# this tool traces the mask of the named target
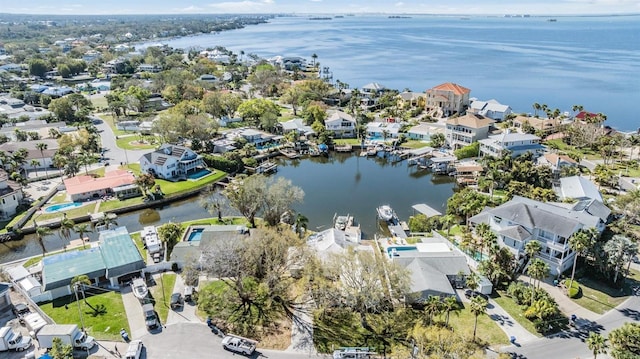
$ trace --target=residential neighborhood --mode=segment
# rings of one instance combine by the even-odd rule
[[[557,358],[604,354],[619,359],[640,355],[632,340],[640,331],[635,309],[640,304],[638,244],[640,237],[640,133],[607,127],[606,115],[575,104],[570,112],[536,103],[530,109],[517,109],[496,99],[478,100],[464,84],[445,82],[417,91],[393,89],[375,81],[356,87],[333,79],[334,73],[313,53],[307,58],[283,54],[268,58],[219,46],[187,50],[150,42],[169,36],[156,24],[144,23],[138,33],[115,24],[110,32],[89,29],[71,37],[54,34],[46,41],[38,34],[31,47],[5,38],[0,58],[0,242],[7,248],[0,251],[0,349],[10,351],[8,358],[142,358],[264,356],[279,358],[498,358],[547,356],[546,350],[561,350],[560,337],[572,350]],[[267,20],[248,17],[232,26],[243,26]],[[183,24],[182,37],[204,23]]]

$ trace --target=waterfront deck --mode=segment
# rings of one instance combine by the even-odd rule
[[[420,203],[422,204],[417,204],[412,206],[413,209],[418,212],[423,214],[428,217],[439,216],[443,215],[441,212],[431,207],[426,204]]]

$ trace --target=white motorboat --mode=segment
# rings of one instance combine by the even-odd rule
[[[132,287],[132,291],[135,297],[141,300],[145,299],[147,297],[148,293],[148,289],[144,280],[145,279],[139,278],[135,278],[137,279],[134,279],[131,285]]]
[[[395,216],[393,209],[388,205],[382,205],[376,209],[378,214],[379,218],[386,221],[392,221]]]

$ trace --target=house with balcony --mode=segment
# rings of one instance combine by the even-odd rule
[[[334,111],[325,121],[325,126],[326,130],[333,133],[334,137],[339,138],[356,138],[356,127],[357,123],[353,116],[341,111]]]
[[[550,167],[554,173],[558,172],[564,167],[577,167],[579,163],[568,156],[555,153],[547,153],[537,159],[537,165],[546,165]]]
[[[284,122],[279,123],[280,129],[284,135],[291,132],[295,132],[301,136],[311,136],[316,134],[314,130],[309,126],[305,124],[303,119],[299,118],[294,118],[294,119]]]
[[[537,256],[548,264],[552,275],[558,275],[572,267],[575,252],[569,248],[569,238],[580,229],[596,228],[601,234],[605,227],[605,222],[599,217],[591,214],[586,211],[580,211],[551,203],[546,203],[518,196],[514,196],[512,200],[500,206],[488,209],[469,219],[470,225],[477,225],[481,223],[487,223],[498,238],[498,244],[510,250],[518,260],[523,262],[526,256],[525,247],[529,241],[538,241],[541,245],[542,249]]]
[[[205,167],[204,161],[202,157],[187,147],[170,144],[163,144],[160,148],[150,153],[143,155],[139,160],[142,173],[149,173],[159,178],[170,180],[184,179],[189,174],[196,171],[200,168]]]
[[[470,112],[482,115],[493,119],[499,122],[503,121],[513,112],[510,106],[501,104],[497,100],[493,99],[486,101],[481,101],[476,99],[476,100],[471,101],[469,109]]]
[[[445,137],[448,145],[453,149],[457,149],[471,144],[472,143],[482,139],[486,139],[495,122],[495,120],[476,114],[467,113],[466,115],[458,117],[449,118],[446,123]]]
[[[27,152],[26,162],[21,166],[25,171],[36,170],[47,168],[53,168],[53,158],[60,147],[56,139],[41,139],[36,141],[27,141],[15,142],[11,141],[0,145],[0,150],[6,154],[12,154],[21,149],[25,149]],[[41,151],[38,148],[38,144],[42,144],[46,144],[46,148]],[[42,135],[39,131],[38,133]]]
[[[400,108],[407,109],[416,107],[420,105],[421,102],[424,106],[425,100],[425,93],[420,93],[408,91],[404,91],[397,95],[397,101],[398,99],[397,106]]]
[[[157,73],[161,71],[162,71],[162,67],[158,65],[154,64],[140,64],[137,69],[138,72],[142,72]]]
[[[469,97],[471,90],[469,89],[454,83],[443,83],[426,91],[426,110],[431,111],[436,110],[441,111],[443,116],[449,116],[455,114],[463,113],[470,103],[470,99]]]
[[[562,121],[558,119],[540,118],[535,117],[518,115],[513,120],[513,126],[518,129],[521,129],[529,124],[536,132],[540,132],[546,135],[552,134],[558,132],[559,126],[561,125]]]
[[[399,123],[377,122],[369,122],[366,127],[366,132],[367,138],[376,140],[377,139],[394,139],[399,137],[400,131],[402,129],[402,125]]]
[[[418,140],[426,142],[431,141],[431,137],[436,134],[444,134],[445,130],[443,126],[439,124],[427,123],[422,123],[412,127],[407,131],[407,138],[414,140]]]
[[[507,132],[497,135],[488,136],[488,138],[479,140],[480,146],[480,156],[501,157],[508,150],[512,158],[514,158],[526,153],[531,153],[535,159],[544,153],[544,148],[540,143],[540,137],[531,134],[511,133],[507,131]]]

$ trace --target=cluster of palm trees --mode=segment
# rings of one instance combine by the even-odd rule
[[[637,358],[640,351],[638,349],[638,341],[640,338],[640,324],[628,322],[622,326],[610,332],[607,337],[597,332],[590,332],[586,340],[587,345],[596,359],[599,354],[607,354],[607,349],[611,349],[610,353],[613,358],[618,359]]]
[[[60,238],[63,242],[63,247],[66,252],[66,245],[70,242],[71,236],[71,232],[73,231],[77,233],[80,239],[86,240],[86,234],[93,232],[89,224],[85,223],[76,224],[73,220],[66,217],[66,214],[60,222],[60,227],[58,231]],[[46,248],[44,244],[44,239],[54,234],[54,232],[50,227],[44,226],[38,226],[34,219],[35,233],[36,237],[42,249],[42,255],[45,256],[46,252]]]

